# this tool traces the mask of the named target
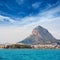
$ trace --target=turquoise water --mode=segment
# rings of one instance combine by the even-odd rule
[[[60,60],[60,50],[58,49],[0,49],[0,60]]]

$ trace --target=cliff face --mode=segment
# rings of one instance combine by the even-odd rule
[[[38,27],[34,28],[31,35],[23,40],[24,41],[22,41],[18,43],[29,44],[34,44],[32,45],[37,44],[51,44],[56,43],[56,39],[48,32],[48,30],[40,26],[36,26]]]

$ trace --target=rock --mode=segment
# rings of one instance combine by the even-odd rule
[[[56,39],[50,34],[52,33],[48,33],[50,32],[46,29],[40,26],[37,26],[37,27],[33,29],[32,34],[23,40],[17,43],[30,44],[34,45],[39,44],[56,44]]]

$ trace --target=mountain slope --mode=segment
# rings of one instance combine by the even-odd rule
[[[22,41],[18,43],[29,44],[51,44],[56,43],[56,39],[48,32],[49,31],[44,28],[40,26],[36,26],[38,27],[34,28],[31,35],[23,40],[24,41]]]

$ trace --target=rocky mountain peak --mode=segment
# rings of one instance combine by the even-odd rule
[[[55,43],[56,41],[56,40],[51,34],[50,32],[49,34],[49,31],[41,26],[38,26],[34,28],[31,35],[23,40],[22,42],[21,40],[21,43],[28,44],[46,44]]]

